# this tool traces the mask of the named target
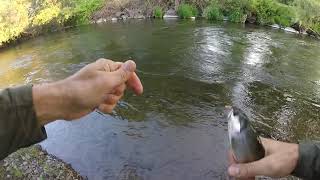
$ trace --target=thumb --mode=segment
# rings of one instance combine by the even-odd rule
[[[247,178],[251,178],[255,177],[256,174],[252,170],[250,167],[250,164],[235,164],[231,165],[228,169],[228,174],[233,177],[238,178],[242,178],[240,179]]]
[[[122,64],[122,65],[119,69],[113,72],[110,72],[109,76],[112,78],[112,82],[114,86],[121,85],[121,84],[126,82],[132,75],[132,74],[136,69],[136,65],[134,61],[130,60],[129,60]]]
[[[253,178],[256,176],[262,175],[266,175],[267,176],[272,174],[272,172],[267,172],[271,170],[268,168],[270,163],[268,163],[268,158],[265,158],[251,163],[243,164],[235,164],[231,165],[228,169],[228,174],[233,177],[240,178]]]

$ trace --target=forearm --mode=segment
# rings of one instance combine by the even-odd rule
[[[34,107],[39,124],[44,125],[58,119],[64,119],[68,107],[66,107],[67,97],[63,94],[65,94],[62,81],[58,81],[58,82],[35,85],[34,85],[32,90],[33,96]]]
[[[0,150],[0,159],[2,159],[19,148],[28,146],[35,143],[39,142],[46,138],[46,133],[44,127],[41,126],[37,120],[36,114],[34,110],[32,92],[32,85],[23,86],[12,88],[8,88],[0,91],[0,143],[1,141]]]
[[[296,167],[293,173],[295,176],[303,178],[307,180],[316,179],[320,179],[320,144],[312,143],[306,143],[304,144],[300,144],[299,147],[299,159]]]

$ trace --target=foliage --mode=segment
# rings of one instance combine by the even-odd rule
[[[45,2],[46,4],[43,9],[42,9],[37,13],[33,19],[32,24],[35,25],[43,25],[48,23],[52,21],[51,20],[58,17],[60,13],[61,9],[60,7],[61,5],[59,3],[55,4],[47,4],[47,2]]]
[[[26,1],[22,0],[16,1],[7,0],[3,0],[0,4],[0,46],[4,43],[9,41],[9,40],[17,38],[27,27],[29,23],[28,12],[28,8],[29,8],[31,4]]]
[[[88,23],[90,19],[92,13],[94,12],[103,5],[104,0],[3,0],[0,4],[0,46],[10,41],[10,40],[14,40],[23,34],[30,34],[37,33],[44,29],[40,27],[43,27],[52,25],[59,26],[63,26],[66,22],[73,23],[81,24]]]
[[[227,16],[230,22],[245,23],[248,16],[253,14],[257,16],[258,24],[263,24],[261,25],[277,23],[283,26],[288,26],[292,24],[295,19],[295,14],[292,6],[285,5],[278,2],[274,0],[212,0],[208,7],[205,9],[204,15],[209,19],[217,20],[221,19],[221,11],[223,16]]]
[[[156,6],[154,7],[153,16],[157,18],[162,18],[164,14],[163,10],[160,6]]]
[[[75,7],[73,11],[73,18],[76,22],[78,24],[85,24],[89,22],[91,15],[94,12],[102,6],[104,1],[102,0],[73,0],[74,2]]]
[[[249,14],[250,8],[250,4],[249,0],[225,0],[223,3],[223,9],[224,15],[228,17],[231,22],[235,22],[240,23],[238,22],[244,23],[246,20],[248,12]]]
[[[203,13],[205,17],[209,20],[221,20],[223,19],[223,15],[221,10],[219,6],[217,1],[211,1],[210,5],[206,8],[205,7],[204,13]]]
[[[296,17],[296,15],[294,11],[294,8],[287,5],[281,4],[279,4],[277,9],[276,10],[276,14],[274,18],[274,22],[282,26],[286,27],[290,26],[295,23]]]
[[[194,17],[198,15],[198,11],[196,7],[192,5],[186,4],[182,3],[184,4],[182,4],[178,7],[178,11],[177,12],[180,17],[181,18],[185,19],[187,18]]]
[[[297,15],[299,23],[306,28],[309,28],[319,33],[320,33],[320,1],[312,0],[295,0],[294,3],[294,5],[296,8]]]
[[[293,0],[278,0],[278,2],[285,4],[290,5],[295,1]]]
[[[257,16],[258,23],[263,25],[276,23],[281,25],[284,26],[289,26],[293,24],[296,17],[293,7],[288,5],[282,4],[274,0],[253,0],[252,3],[251,9]]]
[[[274,19],[276,15],[276,11],[277,7],[276,2],[272,0],[254,0],[253,3],[253,8],[255,11],[257,15],[258,21],[258,23],[263,25],[268,24],[273,24],[275,23]]]

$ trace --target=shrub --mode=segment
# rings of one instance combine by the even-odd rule
[[[73,0],[74,2],[75,7],[72,13],[73,14],[73,18],[76,22],[78,24],[86,24],[88,23],[93,12],[94,12],[98,9],[103,5],[104,0]]]
[[[178,11],[177,12],[181,19],[182,18],[184,19],[189,18],[195,16],[197,16],[198,12],[197,8],[191,5],[187,4],[182,4],[178,7]]]
[[[271,0],[256,0],[253,2],[254,10],[256,11],[258,23],[263,25],[270,24],[274,24],[275,22],[276,13],[277,5],[275,1]]]
[[[160,6],[156,6],[154,9],[153,16],[157,18],[162,18],[164,14],[163,10]]]
[[[246,21],[247,15],[250,11],[250,4],[251,4],[249,0],[224,0],[223,7],[223,11],[225,16],[227,16],[231,22],[239,22],[243,23]]]
[[[19,1],[3,0],[0,4],[0,46],[4,43],[10,41],[8,40],[13,40],[19,36],[28,26],[29,22],[28,13],[28,8],[29,8],[31,4],[26,1],[21,0]]]
[[[48,5],[38,13],[36,15],[33,19],[32,24],[35,25],[42,25],[50,23],[53,19],[58,17],[61,11],[59,4],[51,4],[53,5]]]
[[[320,2],[315,0],[295,0],[294,3],[294,5],[296,9],[297,14],[297,18],[300,24],[305,27],[308,28],[309,28],[319,33],[320,33],[320,10],[319,12],[320,6]]]
[[[206,9],[205,7],[204,13],[203,13],[205,17],[209,20],[222,20],[223,18],[222,12],[220,8],[219,8],[217,3],[215,2],[217,1],[212,1],[208,7]]]
[[[239,23],[245,23],[245,22],[247,18],[247,14],[244,14],[240,8],[238,9],[236,9],[233,11],[228,15],[229,21]]]
[[[295,23],[296,17],[296,15],[294,11],[293,7],[285,5],[279,4],[277,9],[276,10],[276,16],[274,18],[274,22],[282,26],[287,27]]]
[[[34,35],[47,30],[51,29],[51,27],[62,27],[66,22],[70,23],[83,24],[88,23],[93,12],[94,12],[103,5],[104,0],[2,0],[0,4],[0,47],[5,43],[18,37],[23,33],[30,35]]]

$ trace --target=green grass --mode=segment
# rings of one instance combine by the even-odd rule
[[[221,20],[223,19],[223,15],[221,10],[216,3],[212,2],[204,11],[204,17],[205,17],[209,20]]]
[[[295,10],[297,13],[297,20],[300,24],[306,28],[309,28],[317,32],[318,33],[320,33],[320,1],[318,0],[294,0],[294,4]]]
[[[183,4],[185,3],[181,4],[178,8],[178,11],[177,12],[180,18],[185,19],[193,17],[196,17],[198,15],[198,11],[196,7],[192,5],[188,4]]]
[[[104,1],[105,0],[72,0],[76,3],[74,3],[74,7],[72,10],[72,15],[71,15],[73,19],[78,24],[85,24],[89,23],[90,18],[92,14],[93,13],[103,5]]]
[[[284,27],[286,27],[290,26],[295,23],[296,17],[296,15],[294,11],[294,8],[287,5],[282,4],[278,4],[277,11],[276,9],[276,14],[274,18],[274,22]]]
[[[164,13],[162,8],[160,6],[156,6],[154,7],[153,16],[156,18],[163,18]]]

